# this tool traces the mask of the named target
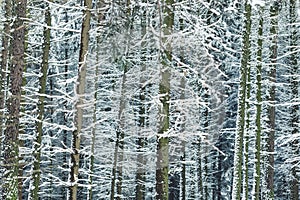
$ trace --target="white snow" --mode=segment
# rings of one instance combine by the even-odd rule
[[[252,6],[259,5],[260,6],[264,6],[265,4],[264,0],[252,0]]]

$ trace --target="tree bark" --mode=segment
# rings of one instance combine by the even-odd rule
[[[80,135],[82,130],[83,122],[83,110],[85,90],[86,74],[86,68],[87,66],[86,59],[88,55],[90,22],[91,16],[92,0],[84,0],[84,5],[85,9],[84,9],[82,25],[79,58],[78,77],[76,89],[76,93],[77,101],[75,107],[76,111],[75,116],[75,129],[72,134],[72,150],[71,157],[70,180],[70,193],[69,200],[77,200],[78,182],[79,171],[80,153]]]
[[[291,55],[290,60],[290,65],[292,74],[291,81],[292,99],[292,103],[291,116],[292,135],[296,135],[299,134],[299,104],[295,103],[299,97],[298,91],[299,89],[299,78],[296,77],[299,75],[298,65],[299,54],[296,52],[299,47],[297,47],[298,43],[297,39],[298,37],[298,33],[297,18],[297,11],[296,7],[297,3],[297,0],[290,0],[290,31],[291,29],[290,36],[290,51]],[[299,170],[298,161],[292,161],[292,168],[291,172],[292,176],[291,185],[291,200],[299,200],[299,177],[297,173]],[[293,157],[299,157],[299,139],[294,139],[291,144],[292,148],[292,153]]]
[[[51,17],[49,5],[50,4],[46,3],[47,9],[46,7],[45,17],[45,21],[47,26],[44,30],[43,56],[42,60],[41,71],[42,75],[39,79],[40,86],[39,93],[40,96],[37,98],[39,99],[38,104],[38,115],[36,125],[37,136],[35,140],[34,147],[34,151],[33,155],[34,157],[32,177],[33,179],[33,185],[32,189],[31,194],[32,199],[38,199],[39,197],[39,193],[38,195],[40,183],[41,169],[40,170],[41,157],[41,145],[43,133],[43,121],[45,109],[44,108],[45,95],[46,89],[47,75],[49,66],[48,61],[49,61],[50,43],[50,28],[46,28],[51,26]]]
[[[2,38],[2,43],[1,62],[1,66],[0,93],[0,137],[2,138],[5,121],[4,117],[4,112],[6,92],[9,82],[8,84],[8,79],[6,71],[10,70],[8,69],[9,63],[8,64],[9,58],[10,49],[9,45],[10,41],[10,36],[9,38],[11,28],[10,26],[12,14],[12,5],[10,0],[5,0],[5,5],[4,7],[5,11],[5,15],[6,21],[4,22],[4,26]],[[2,144],[0,144],[0,156],[1,154],[2,148]]]
[[[124,140],[125,134],[124,130],[125,124],[125,118],[124,113],[126,105],[126,96],[125,98],[126,91],[127,73],[129,69],[128,65],[127,63],[123,63],[121,67],[123,68],[122,82],[121,86],[121,90],[119,106],[118,117],[118,127],[116,131],[116,140],[114,153],[114,157],[112,173],[111,190],[110,199],[112,200],[116,198],[117,200],[121,199],[122,192],[123,176],[123,168],[124,150],[123,151],[124,145]],[[127,19],[126,28],[130,33],[132,28],[131,18],[130,20],[131,15],[130,0],[126,0],[126,15]],[[126,35],[127,39],[127,44],[129,47],[129,35]],[[117,196],[118,197],[115,197],[115,186],[116,184]],[[118,179],[116,182],[116,178]]]
[[[23,83],[23,71],[25,67],[25,35],[26,31],[24,21],[26,14],[27,0],[16,0],[13,4],[13,13],[16,17],[16,18],[13,24],[12,39],[11,45],[13,46],[12,51],[12,61],[10,65],[10,95],[8,99],[7,105],[8,109],[8,118],[6,124],[6,128],[4,132],[4,142],[3,140],[4,148],[4,165],[7,171],[5,175],[4,182],[4,190],[2,195],[3,199],[22,199],[22,168],[19,163],[20,158],[19,151],[20,141],[19,143],[20,111],[20,105],[22,94],[21,87]]]
[[[147,172],[146,163],[146,159],[144,153],[145,153],[144,148],[147,142],[145,136],[143,135],[143,131],[146,126],[146,107],[145,103],[146,97],[146,86],[144,85],[146,82],[145,74],[147,69],[146,66],[145,62],[147,61],[146,55],[147,53],[146,42],[142,42],[141,45],[141,67],[140,74],[141,72],[140,83],[140,93],[139,98],[140,102],[139,111],[139,122],[138,122],[141,134],[138,137],[137,143],[138,147],[137,163],[136,186],[136,198],[137,200],[141,200],[145,199],[146,187],[145,183],[146,179],[146,170]],[[143,39],[146,34],[147,18],[146,20],[147,14],[147,10],[145,9],[141,11],[143,13],[141,17],[141,39],[142,37]],[[147,1],[143,0],[144,4],[145,3]]]
[[[270,103],[268,106],[269,129],[267,140],[267,150],[268,154],[267,159],[267,173],[266,177],[267,187],[267,195],[269,199],[274,199],[274,152],[275,130],[275,89],[276,89],[274,84],[276,80],[276,74],[277,52],[277,48],[278,26],[278,5],[275,4],[277,3],[273,3],[273,4],[270,8],[271,25],[270,34],[271,32],[272,41],[271,48],[270,46],[271,55],[270,57],[271,63],[270,67],[269,80],[272,85],[270,87],[268,101],[269,99]]]
[[[170,66],[172,62],[172,48],[170,42],[166,40],[171,35],[174,22],[174,15],[173,8],[174,0],[166,0],[161,2],[165,3],[162,5],[163,21],[162,28],[163,36],[161,42],[165,49],[162,51],[160,75],[161,75],[161,79],[159,85],[160,104],[159,111],[159,120],[157,142],[157,146],[156,179],[156,199],[163,200],[168,200],[169,190],[168,184],[169,150],[169,140],[167,136],[161,136],[169,130],[169,117],[170,83]]]
[[[243,144],[245,128],[245,121],[246,115],[245,111],[246,109],[247,75],[248,64],[250,59],[250,40],[251,18],[251,5],[246,0],[245,5],[245,26],[243,36],[243,46],[241,63],[240,70],[240,78],[239,89],[238,106],[237,129],[235,140],[234,159],[233,185],[232,194],[232,199],[240,200],[242,192],[241,188],[242,184],[242,175],[243,153]]]
[[[260,189],[261,169],[261,162],[260,164],[261,158],[261,135],[262,129],[261,124],[262,102],[262,88],[261,84],[262,78],[261,79],[262,62],[262,58],[263,38],[262,40],[263,34],[263,21],[264,23],[263,16],[263,7],[261,7],[260,9],[259,7],[260,17],[259,22],[258,37],[257,46],[258,44],[257,59],[256,84],[256,123],[255,154],[255,159],[254,166],[255,164],[254,173],[254,198],[255,200],[259,200],[260,198]]]

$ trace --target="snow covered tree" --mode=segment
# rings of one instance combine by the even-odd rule
[[[157,199],[166,200],[168,199],[169,192],[168,185],[169,183],[168,178],[169,170],[168,172],[169,162],[169,141],[167,134],[168,134],[169,126],[170,120],[169,122],[170,115],[169,111],[170,99],[170,69],[172,65],[172,47],[169,41],[169,37],[171,36],[173,30],[174,20],[173,4],[174,4],[173,0],[167,0],[161,2],[160,6],[162,19],[161,20],[162,24],[161,25],[162,29],[160,35],[161,33],[161,59],[160,57],[161,63],[160,76],[161,79],[159,85],[159,102],[160,100],[159,109],[159,113],[158,115],[159,119],[157,141],[157,150],[156,173],[156,187]]]
[[[72,137],[72,151],[71,155],[70,178],[70,193],[69,200],[77,200],[78,182],[79,171],[80,153],[80,141],[83,123],[84,119],[83,118],[83,108],[85,97],[85,88],[87,64],[86,61],[88,53],[89,45],[89,37],[91,14],[92,0],[84,0],[84,9],[82,25],[81,33],[81,37],[78,67],[78,80],[76,88],[76,102],[75,106],[76,112],[74,122],[76,128],[73,132]]]
[[[10,64],[9,62],[10,76],[9,95],[7,101],[8,114],[7,118],[6,125],[4,132],[3,151],[3,157],[4,159],[3,164],[5,167],[6,171],[4,174],[4,181],[5,183],[3,187],[2,197],[5,199],[22,199],[22,179],[23,167],[20,158],[19,152],[20,142],[19,143],[20,113],[22,96],[22,92],[21,88],[23,83],[23,71],[25,67],[25,36],[26,31],[24,21],[26,17],[27,1],[25,0],[18,0],[13,3],[12,15],[18,16],[17,17],[13,24],[12,30],[12,34],[11,45],[15,48],[12,48],[11,53],[12,58]]]
[[[50,40],[51,15],[49,6],[48,4],[44,7],[46,7],[45,16],[46,27],[44,29],[43,55],[42,59],[41,70],[42,75],[39,80],[40,86],[39,92],[38,109],[38,115],[36,125],[37,135],[34,144],[34,151],[33,172],[32,176],[33,178],[33,184],[31,194],[31,198],[34,199],[38,199],[39,195],[40,180],[41,174],[40,164],[41,162],[41,147],[43,132],[43,124],[45,109],[45,97],[46,89],[47,77],[49,66]]]
[[[246,105],[247,77],[250,55],[250,42],[251,16],[251,12],[252,8],[250,3],[246,0],[245,3],[245,26],[243,34],[243,47],[240,71],[239,95],[238,106],[237,129],[235,140],[234,170],[233,175],[233,180],[232,199],[240,199],[242,194],[241,189],[243,180],[242,179],[243,152],[243,146],[245,126],[246,112],[245,114],[246,109]]]
[[[299,146],[299,137],[295,137],[299,132],[299,104],[296,102],[299,101],[299,77],[296,76],[299,75],[299,62],[297,58],[299,58],[299,53],[297,53],[298,43],[298,35],[297,30],[300,26],[297,26],[297,19],[299,19],[299,16],[297,16],[296,6],[300,3],[295,0],[290,0],[290,28],[290,54],[291,52],[290,60],[290,64],[289,62],[291,73],[291,90],[292,94],[291,105],[291,125],[292,137],[294,137],[291,141],[292,151],[292,155],[297,157],[299,153],[298,144]],[[290,164],[292,164],[291,179],[291,200],[299,199],[299,181],[298,166],[299,160],[295,160]]]

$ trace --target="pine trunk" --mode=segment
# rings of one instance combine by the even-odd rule
[[[1,59],[0,70],[1,68],[0,87],[0,136],[2,139],[3,131],[3,127],[5,123],[4,117],[5,99],[6,95],[5,91],[6,91],[8,86],[7,75],[6,71],[10,70],[8,69],[9,63],[8,64],[9,58],[9,53],[10,49],[9,45],[10,41],[10,36],[9,38],[11,28],[10,26],[12,14],[12,7],[11,0],[7,0],[3,3],[5,3],[4,10],[5,8],[5,15],[6,21],[4,22],[4,26],[2,38],[2,44]],[[0,146],[0,154],[1,156],[2,145],[1,143]]]
[[[174,22],[173,3],[175,2],[172,0],[165,0],[162,7],[163,19],[163,24],[162,29],[163,35],[161,39],[162,46],[166,47],[162,52],[161,63],[161,67],[160,71],[161,79],[159,85],[160,104],[159,111],[159,120],[157,142],[157,149],[156,176],[156,200],[168,200],[169,190],[168,182],[169,152],[169,139],[165,136],[160,136],[166,133],[169,129],[169,119],[170,81],[170,67],[172,60],[172,48],[170,42],[166,39],[171,35]]]
[[[278,26],[278,6],[276,3],[272,3],[274,4],[270,7],[271,27],[270,31],[272,39],[272,43],[270,48],[271,54],[270,59],[272,64],[270,68],[269,80],[272,85],[270,86],[270,90],[268,99],[271,103],[268,106],[269,129],[267,140],[267,150],[268,154],[267,159],[267,174],[266,178],[267,186],[267,195],[269,199],[274,199],[274,152],[275,130],[275,86],[274,84],[276,80],[276,74],[277,52],[277,48]]]
[[[4,165],[7,171],[4,178],[4,185],[5,183],[3,194],[2,192],[3,199],[22,199],[22,178],[21,180],[22,172],[22,168],[19,163],[20,157],[19,153],[19,149],[20,143],[19,143],[20,111],[21,106],[20,105],[22,94],[21,88],[23,83],[23,71],[25,67],[25,35],[26,31],[24,23],[24,19],[26,18],[26,14],[27,0],[16,0],[13,4],[13,14],[16,18],[13,24],[12,40],[11,44],[13,47],[11,52],[12,56],[10,67],[10,94],[7,105],[8,109],[8,118],[6,124],[6,128],[4,132],[4,142],[3,140],[4,150],[3,154],[4,158]]]
[[[185,122],[186,118],[185,113],[183,106],[180,114],[181,120],[181,127],[180,134],[182,134],[181,149],[181,154],[182,152],[181,159],[182,164],[181,177],[181,199],[184,200],[186,199],[186,163],[185,165],[186,157],[186,150],[185,131]],[[184,73],[183,72],[183,77],[181,78],[180,89],[181,91],[180,100],[184,101],[185,97],[185,87],[186,83],[184,75]]]
[[[50,47],[50,28],[45,28],[44,31],[43,57],[42,59],[41,72],[42,75],[39,80],[40,85],[38,101],[38,115],[36,125],[37,136],[35,140],[34,147],[34,152],[33,157],[34,155],[33,170],[32,175],[33,181],[33,185],[32,189],[31,194],[32,199],[38,199],[39,197],[39,193],[38,195],[40,183],[41,169],[40,171],[41,155],[41,145],[43,133],[43,126],[44,110],[45,112],[44,105],[45,97],[44,95],[46,91],[47,74],[49,65],[48,66]],[[49,5],[47,3],[47,6],[45,14],[45,20],[47,27],[51,27],[51,18]]]
[[[86,58],[88,54],[89,38],[90,22],[91,16],[92,0],[84,0],[84,8],[85,6],[83,17],[81,33],[81,37],[79,57],[78,77],[76,89],[76,94],[77,100],[75,110],[76,108],[75,119],[75,129],[72,134],[72,149],[71,158],[70,181],[70,193],[69,200],[76,200],[77,198],[78,183],[80,155],[80,135],[82,130],[83,120],[83,109],[85,92],[86,72],[87,63],[86,62]]]
[[[261,84],[262,78],[261,79],[262,59],[262,50],[263,38],[262,40],[263,34],[263,8],[260,8],[259,12],[260,12],[259,26],[258,33],[258,43],[257,41],[258,48],[257,55],[257,59],[256,86],[256,123],[255,154],[255,159],[254,166],[255,164],[254,173],[254,198],[255,200],[259,200],[260,198],[260,192],[261,164],[261,132],[262,132],[261,128],[261,124],[262,102],[262,92],[261,88],[262,88]]]
[[[243,173],[242,175],[243,153],[243,143],[244,139],[246,112],[245,114],[246,108],[247,86],[247,71],[250,58],[250,40],[251,18],[251,5],[246,0],[245,5],[245,26],[243,34],[243,44],[242,57],[240,69],[240,78],[239,89],[238,106],[237,129],[235,140],[234,159],[233,185],[232,194],[232,200],[241,200],[242,189],[241,188],[243,180],[242,179]]]
[[[299,75],[298,64],[299,55],[296,51],[300,48],[297,47],[298,43],[297,39],[299,30],[297,25],[297,10],[296,6],[297,4],[296,0],[290,0],[290,31],[291,29],[290,36],[290,52],[292,53],[290,59],[290,64],[292,75],[291,79],[292,101],[291,117],[292,127],[292,135],[296,135],[299,134],[299,104],[297,104],[299,97],[298,90],[299,92],[299,79],[297,76]],[[292,168],[291,175],[292,173],[291,188],[291,200],[299,200],[299,175],[296,173],[299,172],[299,165],[298,161],[296,160],[292,162]],[[292,147],[292,153],[293,157],[299,157],[299,139],[294,139],[291,145]]]
[[[144,135],[143,136],[143,131],[146,126],[146,107],[145,103],[146,97],[146,85],[145,87],[146,79],[145,77],[146,73],[146,64],[147,60],[146,55],[147,53],[146,42],[142,42],[141,47],[141,67],[140,74],[141,72],[140,85],[140,93],[139,98],[140,102],[139,113],[139,122],[140,134],[137,142],[138,148],[137,162],[138,164],[136,178],[136,198],[137,200],[141,200],[145,199],[146,189],[145,180],[146,182],[146,172],[147,170],[146,165],[146,161],[145,152],[144,148],[146,144],[146,139]],[[141,39],[142,37],[143,39],[146,34],[147,19],[146,18],[146,10],[142,10],[143,14],[141,17]],[[145,1],[142,2],[146,3]]]

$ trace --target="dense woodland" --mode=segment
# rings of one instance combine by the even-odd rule
[[[181,199],[217,200],[264,199],[298,200],[300,175],[299,125],[300,35],[300,0],[101,0],[1,0],[0,43],[1,47],[0,62],[0,189],[1,199],[65,200],[100,199],[172,200]]]

